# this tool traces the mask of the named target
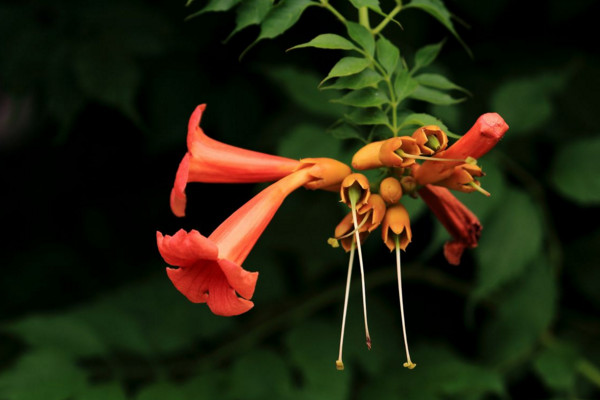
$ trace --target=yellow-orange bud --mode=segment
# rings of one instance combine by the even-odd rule
[[[343,163],[334,159],[328,158],[307,158],[300,160],[301,168],[309,168],[308,173],[316,179],[304,185],[305,188],[313,190],[320,189],[335,191],[339,190],[340,184],[351,172],[350,167]]]
[[[352,207],[351,200],[349,193],[350,189],[353,187],[357,188],[360,192],[360,196],[358,198],[356,202],[356,207],[359,208],[368,202],[370,195],[370,188],[368,180],[363,174],[357,173],[352,173],[344,178],[341,185],[340,192],[341,201],[348,205],[350,207]]]
[[[405,250],[407,246],[411,241],[412,235],[409,216],[407,211],[403,205],[398,203],[388,208],[382,223],[382,238],[386,246],[392,251],[395,249],[396,245],[395,235],[398,235],[399,247],[403,250]],[[392,234],[390,236],[390,230]]]
[[[430,156],[440,151],[442,151],[447,147],[448,141],[447,135],[436,125],[427,125],[429,126],[424,126],[416,130],[412,135],[420,149],[422,154]],[[432,140],[437,144],[434,149],[431,145]],[[436,139],[434,140],[429,138],[432,136]]]
[[[403,192],[402,187],[400,183],[396,178],[392,177],[387,177],[380,182],[379,192],[384,201],[389,204],[394,204],[398,202],[402,196]]]
[[[355,153],[352,160],[352,167],[358,170],[364,170],[376,168],[380,167],[383,165],[379,159],[379,154],[381,146],[384,141],[377,141],[368,144],[364,146]]]

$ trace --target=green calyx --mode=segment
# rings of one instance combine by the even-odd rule
[[[438,151],[441,146],[440,142],[439,141],[435,135],[430,135],[428,138],[427,143],[426,141],[425,146],[434,151]]]

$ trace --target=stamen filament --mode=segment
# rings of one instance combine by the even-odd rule
[[[402,150],[403,149],[399,149],[395,152],[401,157],[406,158],[410,158],[422,160],[430,160],[446,162],[463,162],[467,163],[467,159],[451,159],[447,158],[429,157],[410,154],[407,153]]]
[[[474,182],[469,182],[467,185],[471,186],[472,188],[488,197],[492,195],[488,192],[488,191],[484,189],[479,185],[478,185]]]
[[[365,216],[365,217],[358,226],[357,228],[351,231],[344,235],[337,237],[334,238],[337,239],[343,239],[351,236],[354,235],[356,230],[360,230],[365,224],[367,221],[369,217],[372,212],[372,210],[369,210]]]
[[[409,369],[413,369],[417,366],[411,360],[408,347],[406,331],[405,325],[405,321],[403,305],[403,299],[401,281],[401,269],[400,250],[399,236],[395,234],[395,243],[396,257],[397,271],[398,285],[400,306],[402,326],[407,360],[403,365],[405,367]]]
[[[343,344],[348,303],[350,287],[352,270],[354,258],[354,254],[356,246],[353,240],[351,247],[348,269],[344,302],[341,332],[339,352],[338,358],[336,361],[336,370],[344,370],[344,365],[342,359]]]

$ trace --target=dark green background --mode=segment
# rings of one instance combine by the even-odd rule
[[[482,181],[493,197],[463,196],[485,225],[480,248],[466,253],[460,267],[449,266],[440,253],[445,236],[433,216],[409,198],[414,238],[404,258],[406,315],[415,371],[405,371],[392,257],[374,235],[365,250],[373,351],[368,352],[364,344],[359,291],[351,297],[345,352],[346,372],[334,371],[347,259],[342,251],[329,248],[325,242],[344,213],[334,194],[300,191],[289,197],[243,267],[260,272],[253,311],[236,318],[214,317],[204,305],[191,305],[169,283],[155,244],[155,230],[170,234],[183,227],[207,234],[258,190],[251,185],[189,185],[188,217],[179,220],[170,213],[168,199],[177,165],[184,153],[187,119],[197,104],[208,103],[202,125],[211,137],[237,146],[294,157],[333,156],[347,160],[360,143],[336,141],[326,130],[340,113],[315,86],[342,54],[311,49],[285,53],[286,49],[324,32],[345,33],[341,24],[323,10],[309,8],[294,28],[275,40],[261,42],[238,61],[238,56],[259,32],[255,26],[222,43],[234,26],[233,13],[212,13],[184,22],[184,18],[204,4],[199,0],[186,10],[182,1],[97,1],[4,1],[0,6],[0,172],[2,245],[0,255],[0,400],[71,399],[261,399],[265,398],[326,399],[600,399],[600,313],[599,216],[600,194],[597,115],[600,108],[600,59],[592,41],[600,9],[596,1],[447,1],[447,8],[471,27],[457,25],[474,58],[432,18],[413,9],[399,14],[404,30],[391,25],[384,31],[409,62],[417,48],[449,37],[433,68],[474,93],[466,102],[451,107],[413,108],[439,116],[454,132],[464,133],[482,112],[499,111],[511,127],[502,143],[480,162],[488,174]],[[331,2],[350,16],[355,12],[340,2]]]

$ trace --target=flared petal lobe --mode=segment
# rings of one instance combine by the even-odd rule
[[[462,254],[466,248],[473,248],[477,246],[482,227],[477,217],[446,188],[432,185],[426,185],[417,192],[433,212],[453,238],[453,240],[445,243],[444,248],[444,254],[448,262],[453,265],[459,265]]]

